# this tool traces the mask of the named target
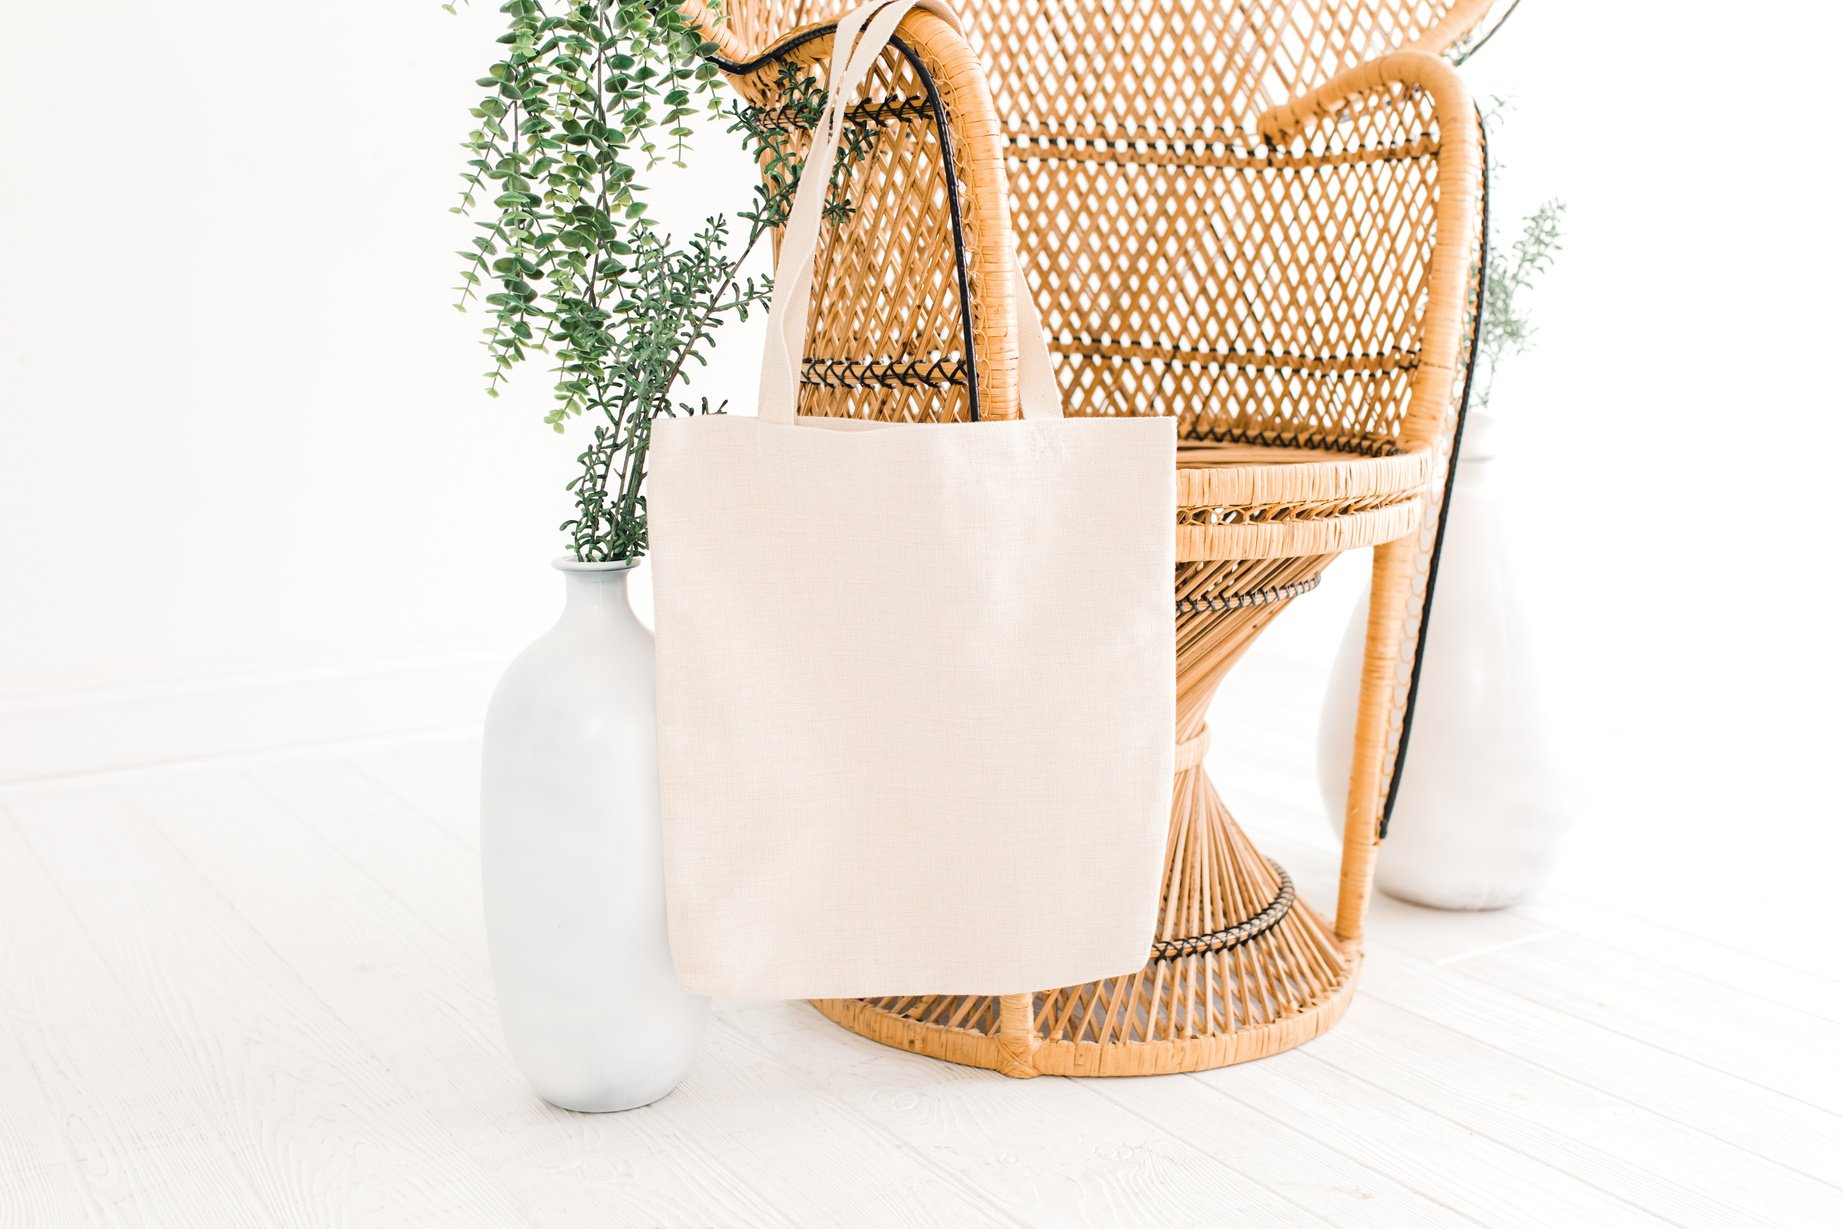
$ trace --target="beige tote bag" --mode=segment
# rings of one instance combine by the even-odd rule
[[[1082,983],[1140,968],[1153,940],[1171,798],[1175,707],[1173,614],[1175,426],[1171,418],[1063,419],[1040,328],[1019,280],[1022,420],[908,425],[795,416],[795,373],[801,369],[813,257],[843,113],[911,0],[863,7],[839,23],[830,97],[783,239],[757,418],[718,416],[661,421],[654,428],[649,511],[654,550],[660,766],[671,944],[680,977],[693,992],[754,997],[815,998],[937,993],[996,994]]]

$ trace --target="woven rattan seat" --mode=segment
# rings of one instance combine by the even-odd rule
[[[1483,179],[1476,111],[1441,52],[1485,15],[1489,0],[1315,0],[1302,4],[964,0],[962,30],[925,11],[907,16],[852,115],[872,139],[844,182],[856,211],[821,242],[801,413],[951,423],[1016,416],[1016,313],[1009,272],[1014,247],[1041,310],[1068,415],[1174,414],[1180,433],[1174,622],[1178,667],[1177,773],[1157,942],[1139,972],[1093,984],[998,996],[937,995],[818,1003],[838,1023],[889,1045],[1020,1076],[1138,1074],[1201,1069],[1275,1053],[1319,1034],[1343,1013],[1355,983],[1373,868],[1411,715],[1415,665],[1466,384],[1483,233]],[[1371,610],[1339,896],[1332,919],[1314,912],[1239,830],[1203,769],[1208,700],[1260,631],[1343,551],[1374,547]],[[723,21],[688,0],[718,45],[718,63],[750,104],[772,110],[795,78],[824,75],[831,27],[849,0],[733,0]]]
[[[1334,553],[1396,539],[1416,528],[1433,467],[1433,454],[1427,449],[1379,457],[1352,456],[1322,449],[1261,445],[1190,442],[1180,447],[1178,478],[1178,557],[1180,561]]]

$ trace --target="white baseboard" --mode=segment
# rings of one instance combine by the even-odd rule
[[[492,687],[519,647],[505,644],[431,653],[292,663],[218,674],[189,674],[133,681],[74,684],[0,695],[0,786],[296,747],[462,729],[480,724]],[[1327,662],[1309,661],[1287,652],[1262,653],[1259,645],[1232,680],[1236,700],[1261,706],[1271,723],[1303,730],[1314,720]],[[1302,737],[1301,754],[1309,754],[1309,730]]]
[[[509,647],[298,664],[217,675],[189,675],[122,683],[99,683],[47,688],[0,698],[0,784],[15,784],[297,746],[367,739],[478,725],[493,686],[517,649]]]

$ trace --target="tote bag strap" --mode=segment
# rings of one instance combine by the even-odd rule
[[[816,129],[783,235],[768,323],[757,418],[768,423],[791,424],[794,420],[799,378],[805,359],[811,286],[825,200],[845,130],[845,120],[864,80],[903,17],[914,8],[924,8],[957,27],[957,18],[938,0],[872,0],[838,21],[829,76],[827,106]],[[1040,321],[1013,249],[1012,274],[1018,326],[1020,408],[1026,420],[1061,419],[1062,407]]]

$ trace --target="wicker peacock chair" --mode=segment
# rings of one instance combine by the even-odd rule
[[[1318,1035],[1339,1018],[1352,995],[1374,863],[1405,735],[1444,492],[1470,366],[1469,324],[1482,245],[1482,168],[1475,108],[1441,52],[1483,17],[1490,0],[1250,0],[1033,3],[963,0],[964,32],[926,11],[907,16],[852,115],[876,136],[849,174],[855,214],[821,243],[801,413],[915,421],[963,421],[1017,414],[1015,318],[1007,261],[1014,241],[1041,310],[1069,415],[1172,414],[1181,424],[1176,605],[1180,745],[1158,940],[1140,972],[1102,982],[1022,994],[821,1001],[817,1007],[840,1024],[891,1046],[1013,1074],[1129,1075],[1203,1069],[1275,1053]],[[1338,900],[1331,923],[1294,897],[1291,881],[1240,832],[1203,770],[1208,700],[1263,627],[1345,550],[1374,547],[1372,597]],[[834,20],[851,0],[731,0],[722,22],[689,0],[718,45],[720,65],[747,101],[770,112],[793,74],[824,75]]]

